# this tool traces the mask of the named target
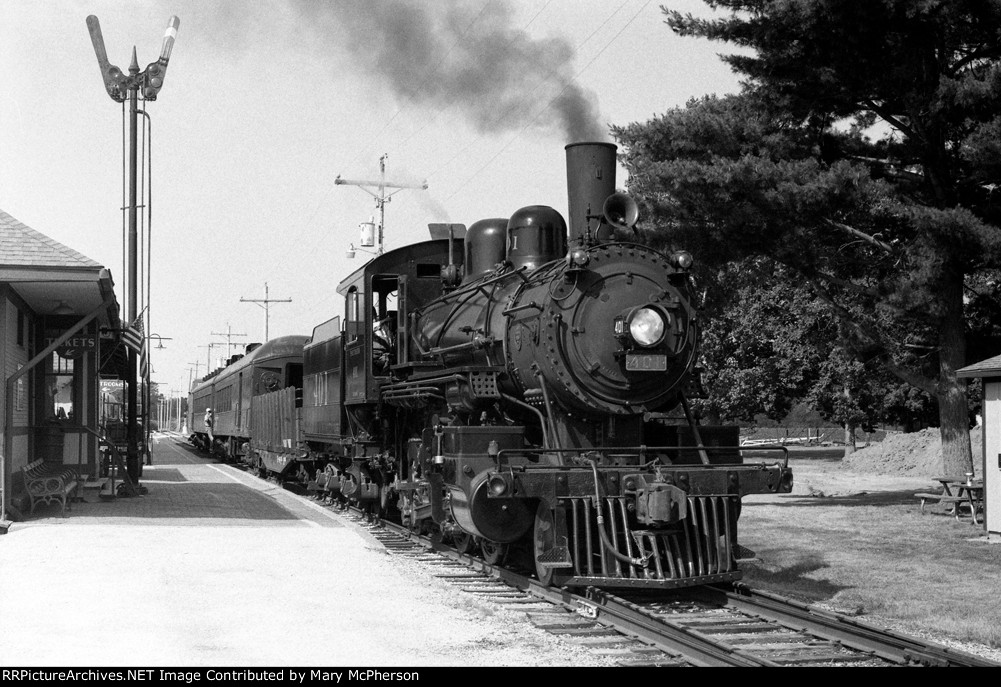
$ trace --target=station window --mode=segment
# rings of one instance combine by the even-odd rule
[[[77,413],[76,372],[75,360],[71,358],[65,358],[53,351],[45,367],[43,383],[43,413],[46,420],[60,422],[75,422]]]

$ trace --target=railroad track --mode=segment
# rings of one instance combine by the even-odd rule
[[[439,541],[353,508],[327,504],[333,511],[363,527],[392,554],[414,560],[460,591],[524,613],[533,625],[610,658],[622,666],[724,666],[759,667],[814,666],[834,667],[867,666],[997,667],[1001,664],[938,644],[866,624],[851,617],[750,588],[740,583],[725,587],[701,587],[657,593],[644,592],[619,595],[591,587],[576,593],[569,590],[542,586],[528,574],[489,563],[473,555],[461,553]]]
[[[773,594],[757,591],[739,583],[730,587],[704,587],[667,592],[619,595],[592,588],[576,593],[542,586],[527,574],[489,564],[477,557],[461,553],[433,539],[348,508],[342,514],[368,529],[391,553],[410,558],[432,568],[431,574],[455,586],[458,590],[522,612],[537,627],[581,645],[624,666],[854,667],[859,666],[1001,667],[997,663],[941,645],[866,624],[846,615],[824,610]]]

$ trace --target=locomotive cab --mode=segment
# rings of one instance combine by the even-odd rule
[[[396,249],[375,257],[341,283],[337,290],[345,299],[344,357],[345,381],[345,405],[378,404],[380,388],[394,375],[394,368],[410,369],[407,341],[408,314],[416,307],[441,295],[443,267],[451,260],[458,260],[454,267],[461,270],[462,256],[449,249],[449,239],[438,239]]]

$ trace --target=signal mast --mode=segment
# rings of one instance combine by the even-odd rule
[[[129,294],[128,303],[128,326],[133,326],[138,318],[137,221],[137,135],[138,103],[140,92],[144,101],[154,101],[163,85],[165,74],[179,25],[179,17],[170,16],[163,40],[159,58],[140,72],[134,46],[128,76],[117,66],[109,63],[99,19],[94,15],[89,15],[86,21],[106,91],[115,102],[122,103],[129,100],[129,164],[128,243],[129,262],[128,279]],[[137,353],[129,348],[126,370],[127,394],[127,447],[126,470],[131,481],[137,484],[141,467],[138,430],[137,387]],[[147,398],[143,411],[148,418],[149,403]],[[148,419],[145,425],[148,432]]]

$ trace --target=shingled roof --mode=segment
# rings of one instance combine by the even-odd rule
[[[0,266],[8,267],[57,268],[91,268],[100,270],[102,265],[74,250],[32,229],[4,211],[0,209]]]
[[[957,371],[957,376],[961,378],[968,378],[991,377],[1001,376],[1001,355],[999,355],[962,368]]]

